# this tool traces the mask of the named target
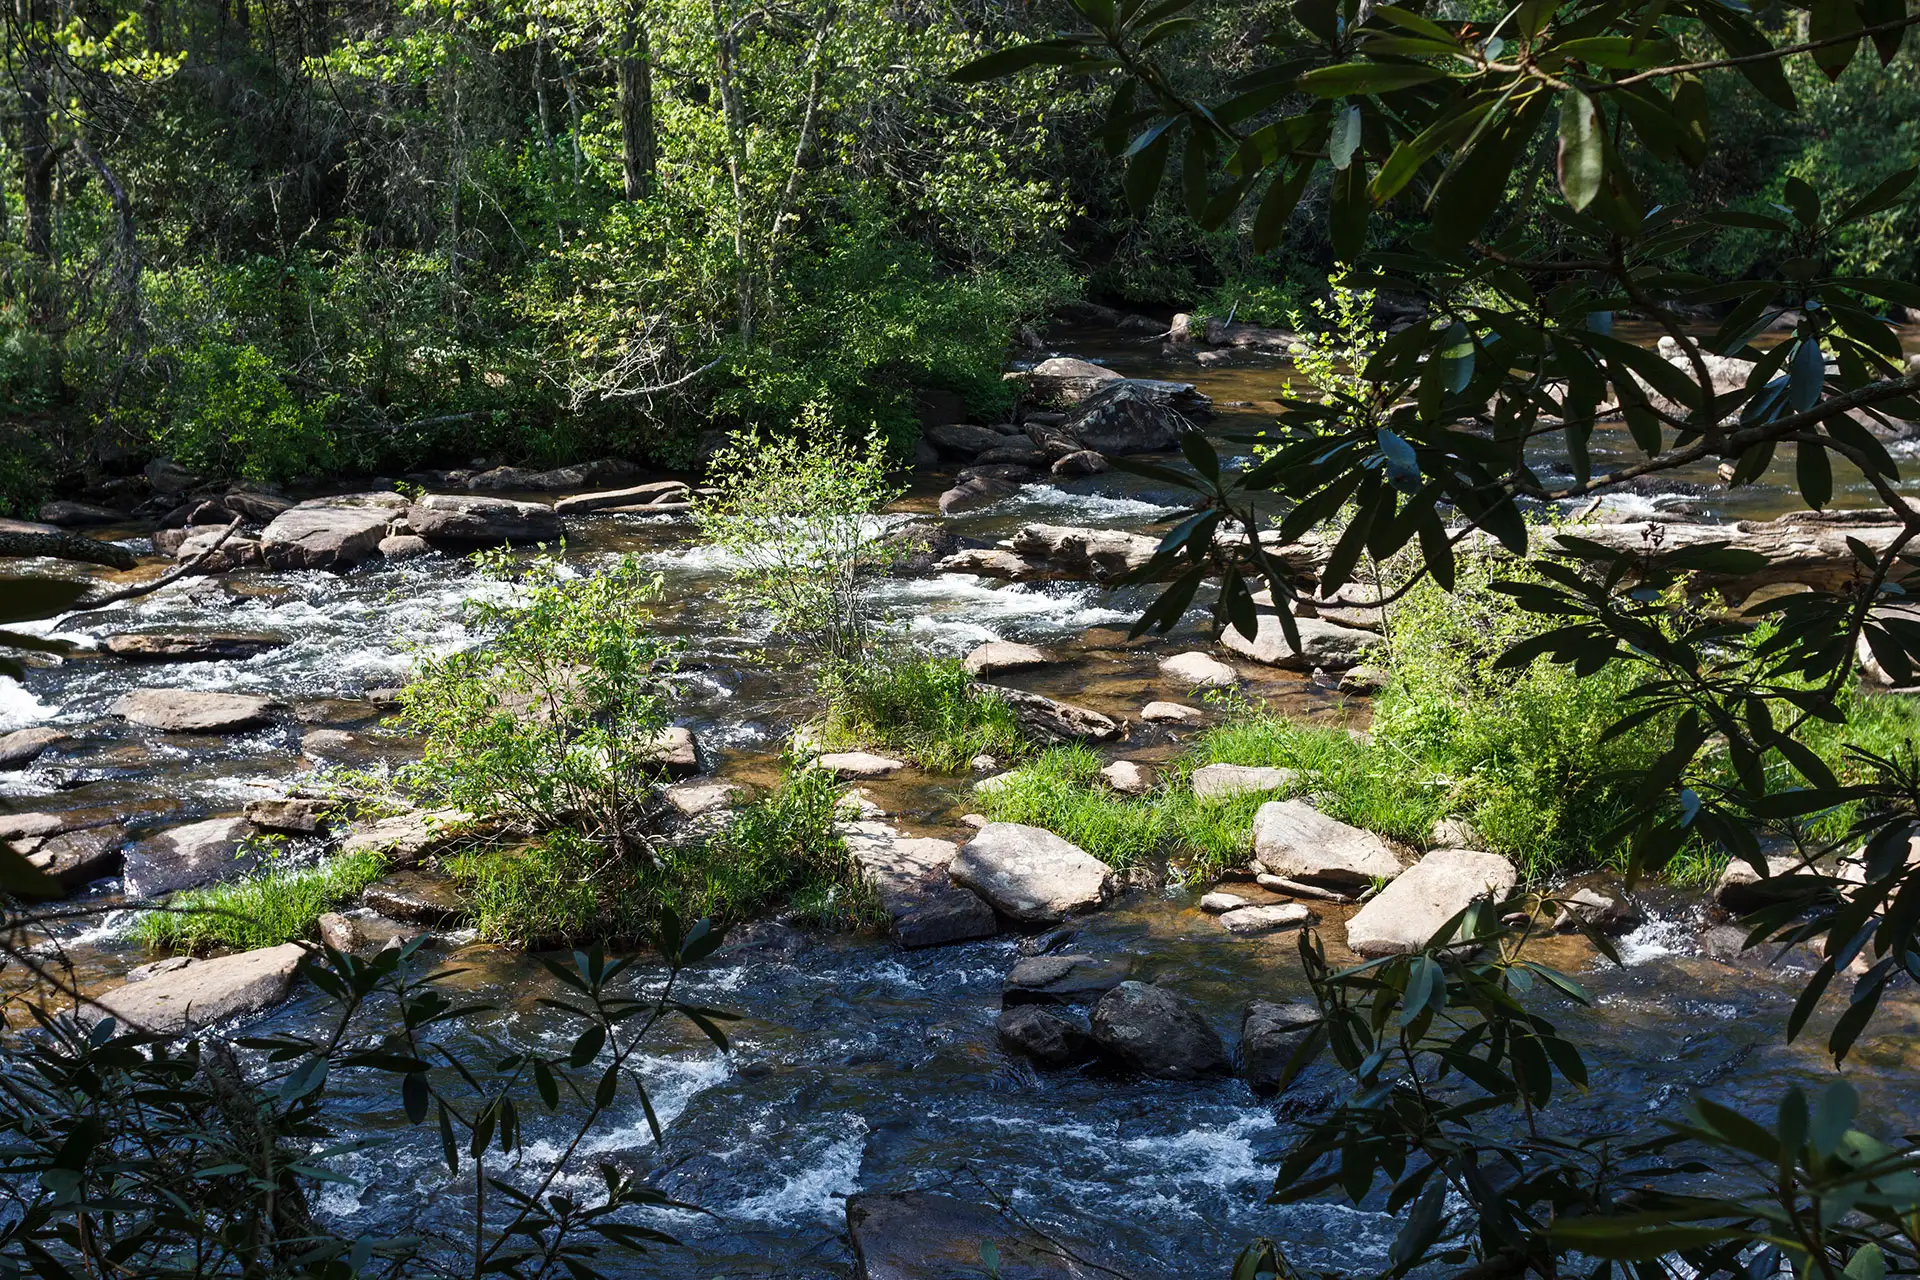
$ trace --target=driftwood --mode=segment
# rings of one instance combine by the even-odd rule
[[[956,572],[1024,581],[1049,580],[1087,580],[1109,584],[1148,565],[1161,543],[1159,536],[1122,531],[1031,523],[1021,528],[1003,547],[960,550],[934,566],[938,572]],[[1268,535],[1262,535],[1269,553],[1296,577],[1316,577],[1327,550],[1317,539],[1282,547]],[[1216,547],[1248,560],[1245,537],[1236,529],[1219,537]],[[1189,564],[1183,557],[1155,578],[1177,577]]]
[[[0,518],[0,557],[50,557],[120,569],[133,569],[137,562],[133,554],[124,548],[50,525]]]
[[[216,539],[189,559],[168,570],[151,580],[114,589],[85,598],[75,605],[73,612],[83,612],[99,608],[106,605],[144,596],[193,573],[218,553],[224,545],[241,527],[243,517],[236,517],[223,530]]]
[[[1695,579],[1703,585],[1750,590],[1775,583],[1798,583],[1822,590],[1839,590],[1862,571],[1847,540],[1854,539],[1876,555],[1883,553],[1902,531],[1897,525],[1858,523],[1858,517],[1812,520],[1797,515],[1767,522],[1744,521],[1721,525],[1648,521],[1567,526],[1542,534],[1537,541],[1542,550],[1564,550],[1566,538],[1577,538],[1637,557],[1656,572],[1668,568],[1679,553],[1710,543],[1726,543],[1735,549],[1760,553],[1768,560],[1764,568],[1752,574],[1698,573]],[[1896,571],[1895,580],[1908,581],[1920,575]]]

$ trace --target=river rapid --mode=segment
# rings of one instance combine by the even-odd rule
[[[1003,978],[1021,952],[1015,937],[903,953],[880,939],[758,931],[688,975],[687,996],[739,1013],[733,1053],[721,1055],[690,1027],[671,1027],[645,1060],[665,1139],[655,1146],[637,1102],[596,1135],[562,1181],[591,1192],[600,1159],[634,1171],[705,1213],[662,1213],[655,1222],[684,1243],[652,1255],[634,1273],[672,1277],[848,1275],[852,1267],[843,1200],[854,1191],[939,1187],[970,1199],[999,1198],[1061,1238],[1094,1247],[1132,1276],[1221,1276],[1249,1238],[1279,1238],[1297,1265],[1359,1272],[1381,1264],[1397,1221],[1369,1208],[1264,1204],[1291,1117],[1311,1114],[1340,1083],[1323,1065],[1278,1099],[1259,1099],[1239,1080],[1164,1084],[1092,1070],[1039,1073],[995,1044]],[[488,589],[462,560],[438,555],[348,573],[250,573],[187,581],[126,605],[66,619],[59,633],[86,647],[119,630],[264,631],[290,643],[249,661],[135,666],[83,653],[0,688],[0,729],[52,723],[84,732],[88,749],[0,776],[0,799],[16,810],[101,807],[188,821],[282,793],[316,766],[302,742],[317,731],[346,731],[334,762],[378,770],[410,752],[363,694],[400,683],[414,654],[464,645],[458,605]],[[1818,1087],[1832,1076],[1818,1024],[1790,1047],[1782,1029],[1804,970],[1710,958],[1699,896],[1654,887],[1641,897],[1647,921],[1622,940],[1623,968],[1601,961],[1582,941],[1549,941],[1541,958],[1572,971],[1596,997],[1593,1008],[1550,1011],[1589,1053],[1592,1091],[1558,1105],[1565,1125],[1592,1133],[1641,1130],[1703,1090],[1744,1109],[1768,1111],[1788,1082]],[[812,710],[801,678],[766,667],[714,597],[726,565],[681,516],[604,515],[569,521],[567,559],[586,569],[632,552],[663,575],[659,625],[687,644],[682,714],[725,775],[765,780],[783,737]],[[1135,720],[1144,701],[1178,695],[1159,678],[1154,658],[1200,639],[1198,618],[1170,641],[1128,643],[1124,631],[1147,597],[1083,584],[1022,585],[948,575],[887,581],[880,594],[891,625],[916,645],[954,655],[994,637],[1051,645],[1077,660],[1010,682]],[[1196,1002],[1233,1044],[1246,1001],[1305,995],[1294,938],[1234,939],[1196,908],[1199,887],[1133,891],[1114,908],[1077,922],[1073,951],[1119,958]],[[340,1158],[319,1209],[344,1230],[452,1229],[463,1211],[439,1164],[437,1136],[407,1129],[395,1096],[339,1081],[342,1118],[383,1145]],[[1029,490],[950,524],[967,537],[1001,538],[1030,520],[1147,530],[1177,513],[1178,496],[1114,473]],[[554,984],[530,958],[455,937],[439,953],[465,970],[456,986],[499,1007],[460,1034],[472,1044],[559,1046],[553,1017],[536,1003]],[[129,689],[154,686],[268,693],[293,708],[274,728],[220,739],[163,738],[110,718],[106,708]],[[1082,334],[1060,350],[1103,358],[1126,374],[1191,379],[1223,405],[1222,428],[1259,429],[1288,370],[1260,357],[1209,371],[1167,362],[1154,347]],[[1846,1072],[1887,1134],[1915,1129],[1918,1008],[1905,994],[1890,1000]],[[908,774],[868,788],[907,832],[964,839],[968,780]],[[1777,473],[1731,502],[1702,475],[1616,499],[1625,509],[1764,516],[1792,501]],[[105,914],[66,941],[82,978],[98,983],[141,961],[108,884],[95,895]],[[1315,720],[1364,726],[1366,708],[1306,679],[1274,673],[1250,679],[1248,692]],[[560,1133],[532,1119],[514,1180],[529,1183],[560,1152]],[[326,1014],[324,999],[307,989],[256,1026],[306,1030]],[[1113,753],[1150,759],[1179,749],[1176,734],[1143,730]],[[944,480],[921,475],[892,519],[925,515]]]

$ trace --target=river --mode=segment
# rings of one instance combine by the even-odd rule
[[[994,1043],[1002,979],[1019,954],[1013,937],[910,953],[861,936],[725,952],[690,976],[692,997],[740,1013],[731,1056],[677,1029],[646,1060],[666,1139],[654,1147],[637,1103],[597,1138],[572,1177],[588,1187],[598,1158],[643,1171],[660,1189],[709,1211],[660,1215],[684,1247],[655,1253],[637,1273],[670,1277],[847,1275],[851,1265],[843,1198],[856,1191],[940,1186],[977,1200],[989,1189],[1066,1240],[1093,1244],[1135,1276],[1220,1276],[1248,1238],[1279,1237],[1297,1265],[1354,1271],[1380,1261],[1398,1220],[1341,1205],[1277,1208],[1263,1202],[1289,1122],[1338,1085],[1330,1068],[1316,1068],[1281,1100],[1260,1100],[1238,1081],[1157,1084],[1091,1070],[1046,1074],[1008,1057]],[[68,622],[61,633],[85,645],[118,630],[207,629],[277,633],[290,643],[247,661],[137,667],[82,654],[5,689],[0,728],[53,722],[85,732],[86,752],[0,776],[0,798],[18,810],[101,806],[198,818],[281,792],[313,765],[300,741],[319,728],[352,733],[341,762],[377,770],[409,753],[360,694],[402,681],[413,653],[464,644],[457,606],[484,586],[460,559],[436,556],[348,573],[257,573],[194,581]],[[1641,1129],[1703,1089],[1746,1109],[1765,1109],[1790,1080],[1816,1086],[1831,1076],[1818,1025],[1789,1047],[1781,1031],[1802,971],[1722,963],[1702,953],[1698,897],[1654,888],[1617,969],[1576,941],[1549,942],[1545,958],[1578,973],[1597,1003],[1556,1013],[1590,1054],[1592,1091],[1560,1107],[1583,1132]],[[683,715],[727,774],[763,777],[782,737],[810,709],[803,679],[766,668],[714,598],[724,565],[679,516],[599,516],[569,523],[568,558],[585,568],[634,552],[664,576],[660,625],[687,642]],[[1145,597],[1081,584],[1017,585],[950,576],[888,581],[881,598],[893,625],[918,645],[955,655],[991,637],[1050,644],[1079,659],[1018,682],[1120,716],[1167,694],[1153,657],[1192,640],[1128,644],[1124,632]],[[1180,889],[1139,893],[1079,923],[1074,951],[1121,958],[1196,1001],[1233,1041],[1245,1001],[1305,994],[1293,940],[1231,939]],[[437,1136],[407,1130],[395,1099],[346,1081],[341,1115],[387,1144],[341,1160],[320,1209],[346,1231],[453,1226],[462,1201],[442,1192]],[[1176,496],[1115,472],[1024,493],[952,522],[965,535],[998,538],[1027,520],[1144,529],[1175,514]],[[160,739],[108,717],[106,707],[130,688],[159,685],[273,694],[294,712],[270,729],[217,740]],[[529,958],[457,938],[446,958],[468,969],[459,985],[501,1007],[463,1035],[554,1048],[552,1018],[535,1003],[552,983]],[[1079,334],[1060,349],[1103,358],[1127,374],[1187,378],[1224,404],[1222,426],[1258,429],[1286,368],[1266,358],[1208,370],[1166,363],[1155,348]],[[1888,1134],[1913,1130],[1916,1005],[1891,999],[1847,1072]],[[906,831],[963,839],[966,781],[910,774],[871,789]],[[1622,497],[1626,506],[1764,516],[1791,502],[1780,464],[1756,487],[1708,498],[1708,475]],[[96,897],[104,917],[68,942],[82,976],[96,982],[138,961],[108,884]],[[1301,716],[1363,724],[1365,707],[1299,678],[1272,674],[1250,688]],[[265,1029],[311,1027],[324,1002],[309,989],[264,1020]],[[518,1179],[555,1157],[554,1134],[532,1121]],[[943,481],[921,476],[895,518],[927,512]],[[1126,755],[1167,755],[1178,742],[1163,729],[1138,736]]]

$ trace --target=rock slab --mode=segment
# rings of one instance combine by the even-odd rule
[[[253,869],[258,863],[258,853],[241,854],[241,847],[255,835],[253,824],[240,817],[211,819],[165,830],[127,848],[124,855],[126,893],[132,898],[150,898],[211,882],[230,879]]]
[[[1287,670],[1308,671],[1318,668],[1334,671],[1342,671],[1360,664],[1369,650],[1381,642],[1373,633],[1313,618],[1295,618],[1302,647],[1296,651],[1289,643],[1277,615],[1271,610],[1260,610],[1255,636],[1246,637],[1231,625],[1224,630],[1220,641],[1230,650],[1259,663]]]
[[[275,704],[271,699],[259,696],[170,689],[146,689],[127,694],[113,705],[112,713],[137,724],[165,732],[198,733],[228,733],[259,727],[269,722],[269,714]]]
[[[1323,815],[1303,800],[1288,800],[1262,804],[1254,819],[1254,858],[1259,871],[1344,893],[1368,887],[1374,880],[1394,878],[1403,870],[1400,858],[1380,837]]]
[[[899,946],[911,949],[991,936],[999,929],[993,909],[976,894],[951,882],[947,871],[958,849],[952,841],[909,837],[881,822],[843,823],[840,829],[851,857],[864,882],[870,886],[889,920],[889,934]]]
[[[996,822],[981,829],[957,854],[948,868],[952,881],[979,894],[1000,914],[1020,924],[1046,924],[1101,907],[1113,895],[1113,868],[1053,833],[1028,825]]]
[[[1504,900],[1519,880],[1514,865],[1498,855],[1473,850],[1437,849],[1427,854],[1360,909],[1347,923],[1347,946],[1357,954],[1369,958],[1420,951],[1447,921],[1478,899]]]
[[[118,1022],[161,1034],[183,1035],[232,1018],[249,1016],[273,1007],[286,998],[306,949],[298,944],[291,943],[208,960],[192,960],[103,993],[82,1006],[82,1016],[89,1022],[112,1015]]]
[[[1218,763],[1203,766],[1193,772],[1191,782],[1194,795],[1201,800],[1218,801],[1242,795],[1257,794],[1287,789],[1296,781],[1296,773],[1291,769]]]
[[[976,678],[1007,672],[1038,668],[1051,664],[1056,660],[1043,650],[1031,645],[999,640],[983,643],[968,653],[962,662],[966,670]]]

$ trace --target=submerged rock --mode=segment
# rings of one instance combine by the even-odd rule
[[[165,732],[196,733],[229,733],[259,727],[269,723],[269,713],[276,703],[263,696],[167,689],[146,689],[127,694],[113,705],[112,713],[134,723]]]
[[[407,524],[412,533],[432,543],[439,542],[467,545],[496,545],[504,543],[550,542],[558,540],[562,532],[560,517],[552,506],[487,497],[435,494],[425,496],[407,510]]]
[[[133,662],[184,662],[245,660],[285,646],[287,642],[283,637],[260,634],[216,632],[118,634],[107,637],[104,648],[115,656]]]
[[[1218,763],[1203,766],[1192,773],[1191,784],[1194,795],[1201,800],[1218,801],[1238,796],[1282,790],[1292,786],[1298,777],[1294,770],[1275,767],[1247,766]]]
[[[1308,671],[1318,668],[1343,670],[1359,664],[1368,651],[1380,643],[1380,638],[1372,633],[1314,618],[1295,618],[1302,647],[1296,652],[1289,643],[1277,614],[1268,609],[1259,611],[1256,634],[1250,639],[1229,625],[1222,634],[1221,642],[1232,651],[1257,662],[1287,670]]]
[[[1081,1004],[1095,1001],[1130,977],[1131,965],[1124,959],[1097,958],[1079,954],[1037,954],[1019,960],[1008,973],[1002,992],[1003,1008],[1026,1004]]]
[[[1113,894],[1113,868],[1060,837],[1037,827],[999,822],[989,824],[966,843],[948,869],[953,881],[976,892],[1004,916],[1023,924],[1044,924],[1101,907]]]
[[[374,912],[396,920],[432,927],[448,927],[465,918],[468,908],[452,883],[443,878],[412,870],[403,870],[388,875],[368,886],[362,893],[362,903]]]
[[[79,1012],[83,1020],[92,1022],[109,1015],[121,1023],[160,1034],[181,1035],[233,1018],[257,1014],[285,1000],[306,950],[292,943],[208,960],[180,959],[168,969],[118,987],[85,1001]]]
[[[1371,958],[1420,950],[1448,920],[1478,900],[1503,900],[1517,885],[1517,871],[1509,861],[1495,854],[1471,850],[1439,849],[1427,854],[1360,909],[1347,923],[1347,944],[1358,955]]]
[[[1092,1043],[1087,1033],[1068,1020],[1038,1004],[1023,1004],[1002,1010],[996,1022],[996,1031],[1002,1046],[1045,1066],[1062,1068],[1090,1057]]]
[[[977,678],[1005,672],[1019,671],[1047,666],[1058,661],[1054,656],[1035,646],[1000,640],[982,643],[966,655],[962,663],[970,675]]]
[[[1232,1064],[1217,1032],[1194,1008],[1167,990],[1145,983],[1127,980],[1102,997],[1094,1007],[1091,1019],[1092,1037],[1102,1049],[1142,1073],[1159,1079],[1188,1080],[1229,1072]]]
[[[126,893],[133,898],[149,898],[219,880],[231,879],[258,866],[258,852],[241,853],[242,847],[255,836],[254,826],[243,817],[210,819],[162,831],[127,848],[124,855]]]
[[[1365,889],[1375,880],[1397,877],[1403,869],[1399,856],[1377,835],[1325,816],[1302,800],[1287,800],[1262,804],[1254,819],[1254,854],[1257,870],[1309,884],[1345,892]]]
[[[1278,1002],[1257,1000],[1250,1003],[1243,1017],[1240,1048],[1241,1077],[1258,1093],[1276,1092],[1285,1080],[1286,1069],[1296,1054],[1313,1034],[1322,1017],[1320,1008],[1309,1000]]]

